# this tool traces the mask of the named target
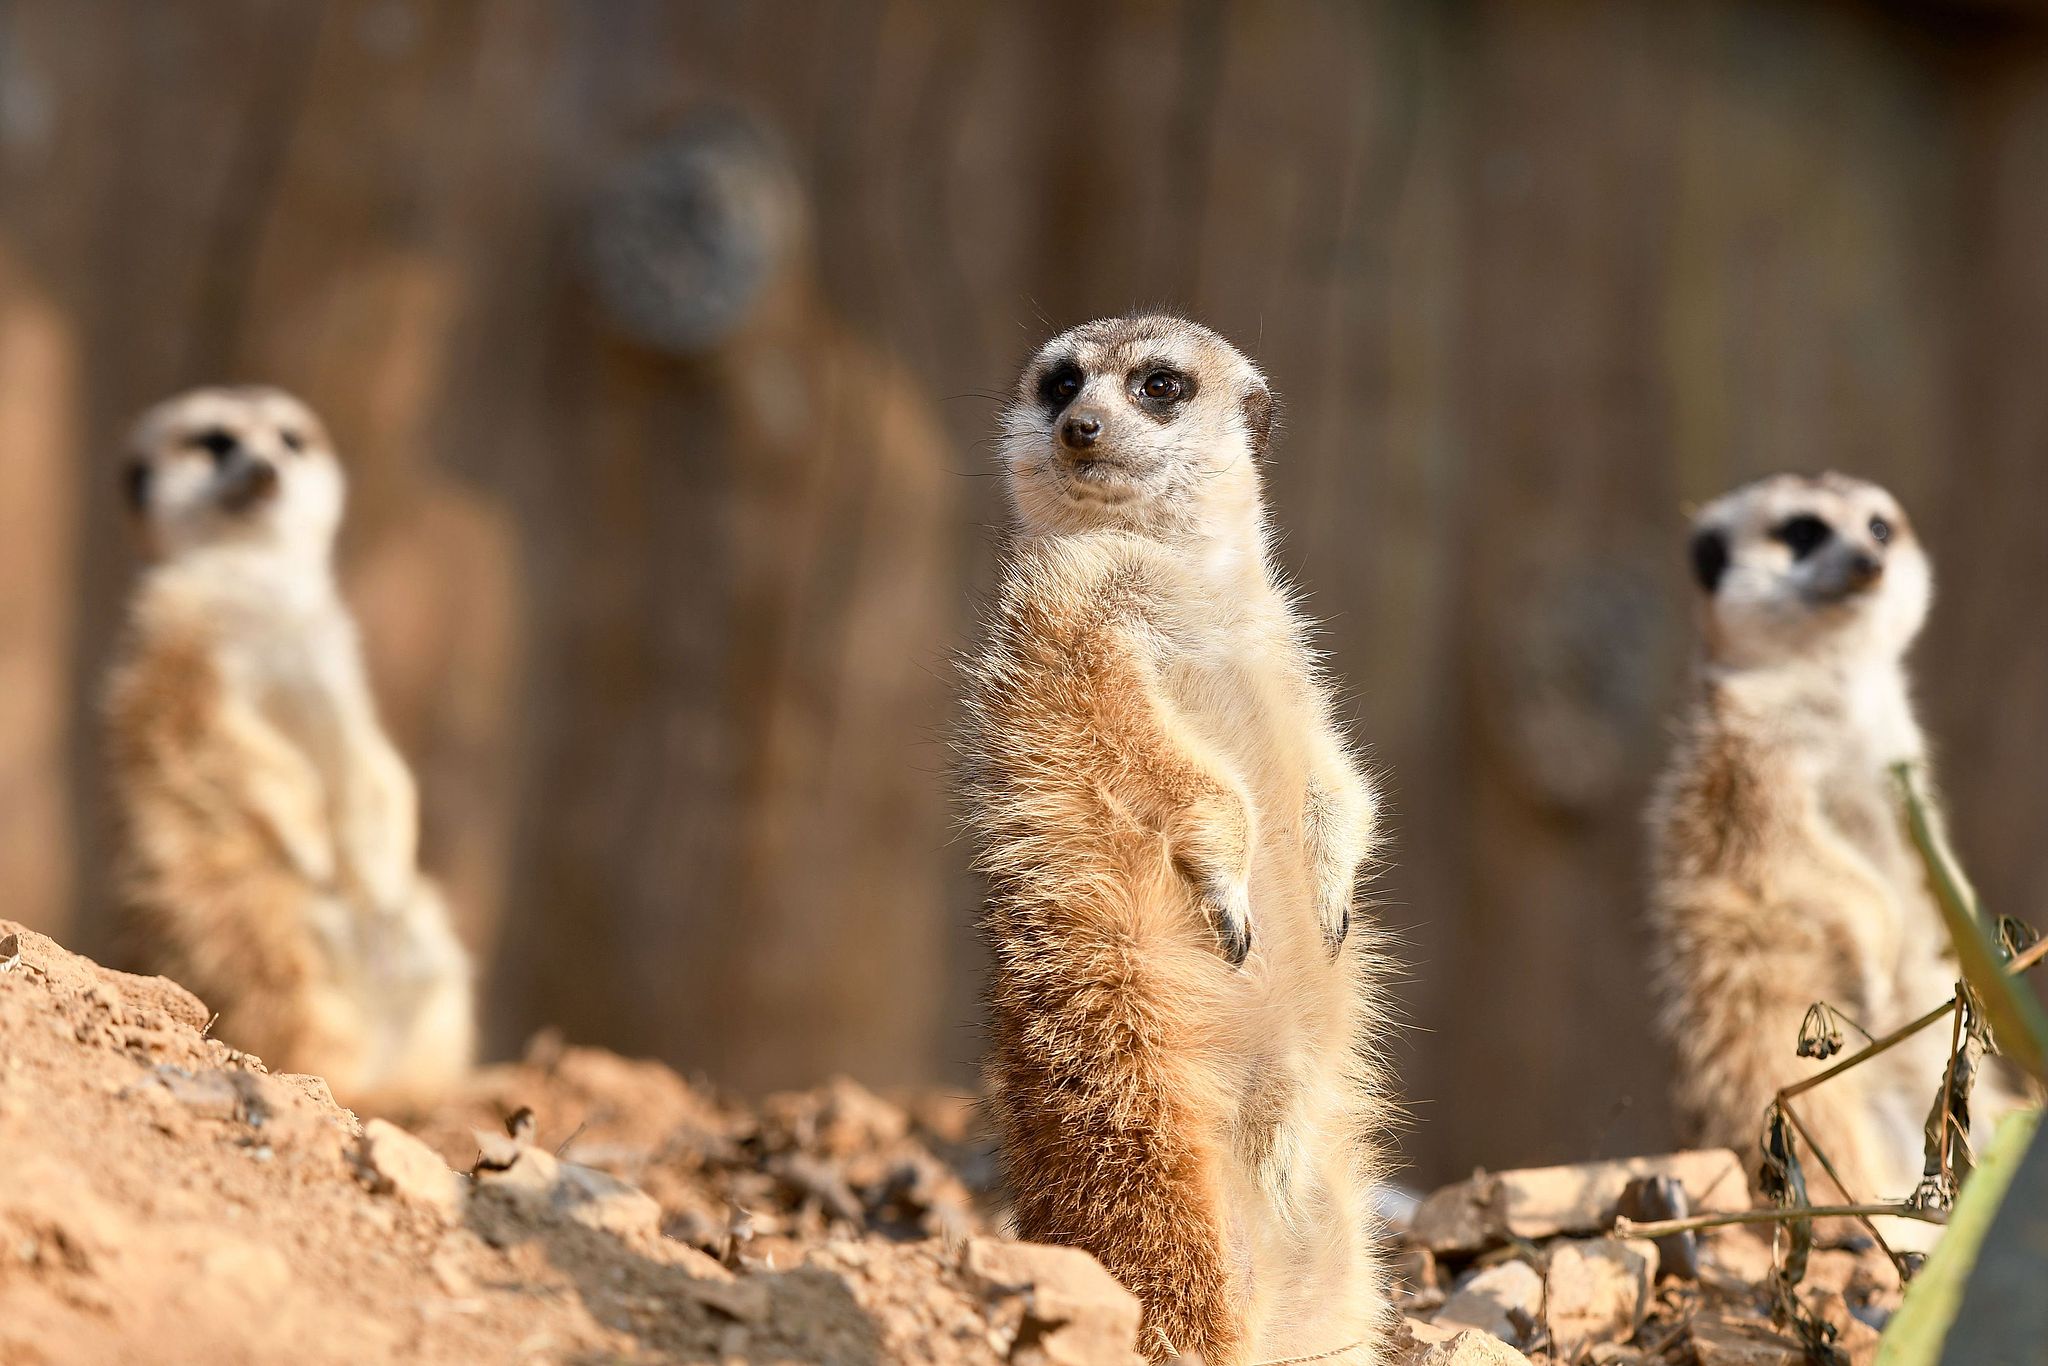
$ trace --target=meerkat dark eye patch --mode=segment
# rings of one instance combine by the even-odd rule
[[[1197,389],[1197,383],[1193,377],[1168,365],[1153,362],[1140,367],[1131,373],[1127,381],[1131,396],[1141,410],[1161,421],[1169,419],[1177,409],[1192,399]]]
[[[1041,404],[1055,413],[1065,407],[1082,389],[1085,377],[1079,366],[1071,360],[1060,360],[1049,365],[1040,378],[1037,389]]]
[[[201,430],[188,438],[186,444],[192,448],[205,450],[217,462],[223,460],[236,449],[238,443],[234,435],[223,428],[213,427]]]
[[[280,431],[280,438],[284,445],[293,452],[300,452],[304,450],[305,444],[303,437],[297,430],[286,428]]]
[[[1710,596],[1715,593],[1730,563],[1730,556],[1727,540],[1719,530],[1703,529],[1694,534],[1690,543],[1690,555],[1694,576],[1701,588]]]
[[[1880,545],[1889,543],[1893,537],[1894,529],[1892,525],[1886,518],[1879,516],[1873,516],[1868,523],[1868,529],[1873,539]]]
[[[1788,519],[1777,527],[1772,534],[1790,549],[1795,559],[1805,559],[1833,537],[1832,528],[1821,518],[1808,514],[1801,514]]]
[[[151,471],[149,465],[141,459],[132,459],[125,463],[121,473],[121,486],[124,500],[131,511],[139,513],[145,509],[149,500],[151,485]]]

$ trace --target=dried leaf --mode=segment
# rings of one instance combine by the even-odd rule
[[[11,972],[22,965],[20,934],[16,933],[9,933],[0,939],[0,974]]]
[[[2022,919],[2009,915],[2000,915],[1997,920],[1996,937],[2000,950],[2007,963],[2042,939],[2041,932]]]
[[[1784,1208],[1793,1209],[1810,1206],[1803,1169],[1798,1158],[1793,1132],[1781,1106],[1774,1103],[1767,1113],[1758,1186],[1765,1198]],[[1783,1264],[1774,1271],[1773,1284],[1782,1304],[1789,1302],[1796,1313],[1797,1302],[1793,1290],[1805,1277],[1813,1239],[1812,1220],[1795,1218],[1780,1225],[1785,1250]]]
[[[1816,1002],[1806,1013],[1800,1030],[1797,1049],[1798,1056],[1824,1060],[1842,1051],[1843,1037],[1837,1013],[1826,1002]]]

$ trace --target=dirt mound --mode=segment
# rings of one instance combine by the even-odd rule
[[[967,1197],[926,1170],[909,1121],[882,1142],[866,1094],[842,1087],[753,1116],[701,1096],[664,1071],[574,1049],[487,1074],[431,1127],[444,1148],[467,1148],[461,1177],[406,1130],[338,1108],[319,1079],[276,1075],[203,1033],[210,1012],[175,984],[111,972],[3,921],[0,936],[18,933],[19,956],[0,959],[0,1363],[401,1362],[958,1363],[1128,1360],[1136,1305],[1084,1254],[986,1239],[835,1240],[834,1231],[882,1222],[912,1230]],[[582,1133],[563,1152],[636,1171],[665,1194],[659,1202],[607,1172],[523,1138],[481,1144],[461,1131],[472,1119],[503,1133],[495,1107],[515,1090]],[[788,1258],[760,1256],[718,1200],[733,1191],[762,1206],[752,1218],[782,1220]],[[662,1230],[693,1216],[714,1222],[731,1266]],[[875,1165],[847,1156],[825,1178],[790,1160],[829,1148],[853,1133]],[[897,1178],[904,1162],[932,1177],[928,1200]]]
[[[506,1133],[509,1120],[531,1125],[531,1142],[577,1164],[602,1170],[641,1188],[660,1203],[664,1233],[737,1265],[787,1266],[801,1260],[804,1248],[831,1238],[957,1239],[996,1231],[993,1150],[977,1132],[972,1100],[933,1092],[887,1100],[844,1078],[812,1091],[771,1095],[754,1108],[721,1098],[709,1086],[687,1084],[667,1067],[540,1037],[521,1062],[482,1069],[457,1094],[429,1111],[395,1115],[459,1170],[470,1170],[488,1140]]]
[[[300,1362],[844,1364],[1132,1363],[1137,1304],[1085,1253],[1005,1241],[992,1193],[994,1162],[966,1099],[940,1095],[881,1097],[847,1080],[746,1105],[654,1065],[540,1038],[521,1062],[484,1069],[433,1111],[363,1120],[336,1105],[319,1078],[276,1075],[204,1033],[209,1011],[175,984],[109,972],[39,936],[0,923],[0,1364]],[[1568,1361],[1623,1366],[1793,1365],[1808,1356],[1794,1331],[1771,1324],[1769,1243],[1738,1228],[1657,1244],[1615,1236],[1615,1217],[1646,1190],[1682,1193],[1694,1213],[1746,1209],[1749,1191],[1732,1153],[1701,1152],[1477,1176],[1429,1196],[1395,1248],[1405,1366]],[[1808,1324],[1861,1366],[1897,1296],[1897,1280],[1880,1253],[1817,1250],[1799,1296]]]

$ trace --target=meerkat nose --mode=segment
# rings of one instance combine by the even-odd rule
[[[1848,566],[1848,576],[1851,582],[1858,586],[1865,586],[1873,582],[1881,576],[1884,566],[1882,560],[1867,552],[1858,551],[1851,559]]]
[[[1093,446],[1102,434],[1102,423],[1095,414],[1085,412],[1069,416],[1061,425],[1059,432],[1061,443],[1071,450],[1080,451]]]
[[[268,460],[252,458],[234,464],[221,487],[220,502],[231,511],[244,511],[275,493],[279,485],[279,473],[275,465]]]

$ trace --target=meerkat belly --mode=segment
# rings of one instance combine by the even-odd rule
[[[1230,1147],[1234,1160],[1226,1185],[1251,1341],[1261,1356],[1327,1348],[1334,1344],[1275,1335],[1271,1325],[1313,1323],[1328,1336],[1317,1307],[1342,1302],[1360,1270],[1363,1248],[1348,1245],[1346,1231],[1361,1227],[1351,1094],[1331,1079],[1346,1073],[1344,1057],[1356,1032],[1355,999],[1331,960],[1317,924],[1303,822],[1308,775],[1306,738],[1317,721],[1291,682],[1293,662],[1256,649],[1243,656],[1220,650],[1183,669],[1176,681],[1176,699],[1250,794],[1258,829],[1250,884],[1254,958],[1244,984],[1245,1040]]]

